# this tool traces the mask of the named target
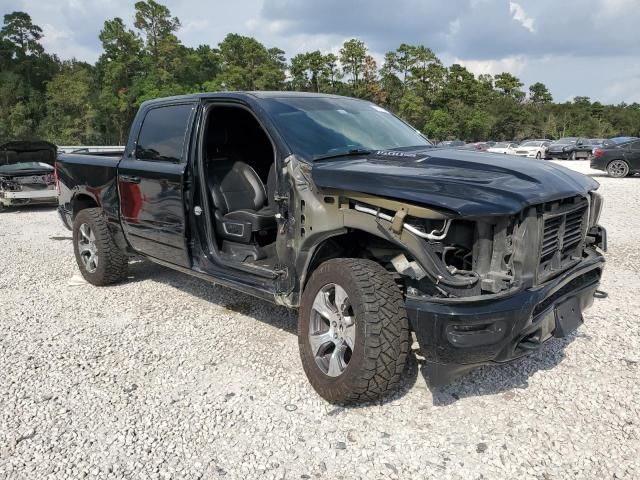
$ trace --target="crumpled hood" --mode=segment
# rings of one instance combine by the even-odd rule
[[[359,157],[348,157],[315,161],[312,167],[312,180],[319,187],[366,193],[449,210],[463,216],[482,216],[511,215],[519,212],[528,206],[567,197],[579,195],[585,196],[600,185],[589,177],[553,163],[508,155],[475,152],[452,148],[422,148],[410,151],[381,151]]]

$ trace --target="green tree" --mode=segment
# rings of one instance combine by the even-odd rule
[[[221,73],[209,82],[206,83],[206,88],[214,90],[245,90],[268,89],[277,90],[283,88],[285,77],[285,63],[280,49],[268,49],[254,38],[229,33],[219,45],[219,49],[221,57]]]
[[[463,66],[457,64],[453,64],[447,69],[446,76],[444,80],[444,84],[440,92],[439,100],[441,104],[446,105],[453,101],[457,101],[464,105],[474,106],[480,101],[480,85],[472,73]]]
[[[429,116],[429,108],[424,99],[412,91],[408,90],[401,98],[398,112],[400,116],[412,125],[417,128],[425,125]]]
[[[504,72],[494,76],[494,84],[496,89],[502,94],[518,102],[522,102],[526,94],[521,90],[523,83],[516,77],[510,73]]]
[[[458,132],[458,127],[457,123],[451,114],[445,110],[439,109],[434,111],[433,111],[430,118],[424,127],[424,131],[429,138],[436,141],[440,141],[448,139],[455,139]]]
[[[366,65],[367,49],[365,44],[360,40],[354,38],[344,42],[343,46],[340,50],[340,61],[343,70],[346,74],[351,76],[353,85],[353,91],[357,90],[359,79]]]
[[[200,45],[194,49],[185,47],[181,45],[179,54],[180,58],[180,65],[178,71],[175,72],[176,80],[182,87],[185,92],[198,92],[204,90],[204,84],[217,76],[221,70],[221,59],[219,51],[207,45]]]
[[[529,99],[532,104],[537,107],[551,103],[553,99],[552,95],[544,84],[540,82],[537,82],[529,86]]]
[[[181,24],[177,17],[172,17],[168,8],[152,0],[135,2],[135,21],[134,26],[143,32],[146,39],[147,47],[157,64],[160,53],[161,43],[178,30]]]
[[[43,35],[42,30],[39,26],[33,24],[30,15],[24,12],[17,11],[12,13],[4,15],[4,25],[0,32],[0,38],[7,42],[5,48],[13,48],[13,52],[17,59],[21,60],[30,55],[37,55],[43,53],[44,50],[40,42]]]
[[[134,87],[136,80],[143,76],[143,41],[134,31],[127,29],[121,18],[115,18],[105,22],[99,37],[104,51],[97,63],[99,75],[100,93],[97,108],[99,112],[98,128],[102,130],[106,143],[114,143],[122,145],[126,142],[127,131],[135,113],[138,93]]]
[[[47,116],[42,128],[42,133],[50,140],[58,144],[71,144],[75,143],[90,144],[94,143],[98,138],[93,127],[95,118],[94,75],[91,66],[83,63],[69,62],[63,66],[62,70],[48,83],[46,97]]]
[[[357,96],[379,104],[384,104],[386,99],[386,94],[382,88],[378,80],[378,70],[375,60],[372,56],[368,55],[365,58],[364,67],[362,73],[362,80],[357,91]]]
[[[39,124],[45,116],[44,95],[45,83],[59,70],[59,63],[56,57],[45,53],[40,41],[43,37],[41,28],[32,23],[30,16],[24,12],[14,12],[3,16],[4,23],[0,29],[0,140],[30,138],[34,137]]]

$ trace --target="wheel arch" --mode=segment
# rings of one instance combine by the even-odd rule
[[[95,197],[87,192],[82,191],[75,194],[70,202],[71,210],[71,227],[76,217],[81,211],[91,208],[97,208],[101,209],[107,221],[107,225],[113,237],[116,244],[121,250],[133,253],[126,239],[123,231],[120,225],[118,217],[110,217],[109,214]]]
[[[616,157],[614,158],[613,158],[606,163],[606,167],[608,168],[611,163],[615,161],[622,161],[626,163],[626,164],[630,166],[628,161],[622,157]]]
[[[72,198],[71,204],[72,220],[74,220],[78,213],[83,210],[89,208],[98,208],[99,205],[95,198],[85,193],[78,193]]]
[[[407,248],[393,242],[382,236],[375,235],[365,230],[361,229],[350,228],[329,232],[320,239],[309,251],[305,262],[301,265],[299,291],[303,290],[310,277],[320,264],[328,260],[336,258],[367,258],[376,262],[386,268],[387,266],[382,262],[377,259],[365,256],[366,249],[356,248],[361,246],[367,242],[375,242],[377,247],[384,247],[409,253]]]

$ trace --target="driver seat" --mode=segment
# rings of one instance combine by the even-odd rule
[[[210,159],[208,173],[208,184],[215,208],[214,214],[217,234],[222,238],[237,242],[250,243],[254,238],[255,234],[264,234],[276,228],[275,210],[273,199],[275,192],[276,177],[275,162],[270,169],[267,184],[267,189],[253,168],[244,162],[229,156],[221,158]]]

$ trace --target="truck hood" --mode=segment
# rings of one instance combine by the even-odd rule
[[[553,163],[500,154],[482,153],[451,148],[429,148],[429,149],[379,151],[366,155],[320,160],[313,163],[311,173],[313,181],[318,187],[365,193],[448,210],[462,216],[492,216],[516,214],[528,206],[577,195],[585,196],[600,185],[589,177]]]

